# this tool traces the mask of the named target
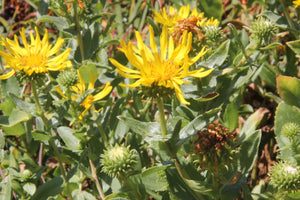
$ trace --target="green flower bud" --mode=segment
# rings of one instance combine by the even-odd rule
[[[120,147],[117,143],[114,147],[109,148],[103,152],[105,153],[101,155],[102,159],[101,158],[102,167],[103,165],[102,171],[112,177],[118,177],[123,174],[125,174],[132,169],[137,161],[136,162],[136,157],[137,157],[133,150],[128,149],[131,147],[127,146],[127,147],[121,145]]]
[[[221,35],[222,37],[221,31],[221,27],[216,26],[212,25],[208,26],[204,26],[203,29],[205,37],[206,40],[212,42],[216,42],[220,41]]]
[[[290,123],[286,123],[282,126],[281,133],[281,134],[287,137],[291,140],[293,140],[295,137],[300,136],[300,127],[297,123],[289,122]]]
[[[253,37],[258,39],[262,41],[262,43],[267,43],[270,39],[276,32],[277,31],[277,27],[276,27],[275,23],[267,19],[261,17],[261,18],[258,19],[254,21],[251,27],[251,31],[253,35],[252,35]]]
[[[60,73],[57,78],[58,83],[63,90],[67,90],[68,89],[72,86],[73,86],[77,83],[78,77],[77,73],[73,71],[64,71],[60,72]]]
[[[32,174],[32,172],[30,170],[26,169],[22,172],[21,176],[24,181],[29,180],[31,178]]]
[[[270,182],[273,186],[279,190],[289,191],[290,192],[295,192],[299,190],[300,190],[300,167],[298,166],[294,166],[294,165],[281,162],[279,162],[273,166],[272,170],[270,174],[271,181]]]

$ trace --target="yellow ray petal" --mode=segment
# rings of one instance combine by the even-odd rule
[[[6,74],[2,75],[0,75],[0,79],[4,80],[9,78],[14,75],[15,71],[13,68],[11,71]]]

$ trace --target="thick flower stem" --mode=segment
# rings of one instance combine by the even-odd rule
[[[69,187],[69,184],[67,179],[66,176],[63,164],[61,159],[59,150],[58,150],[56,145],[55,144],[53,139],[52,138],[49,142],[53,149],[55,154],[58,160],[60,169],[65,183],[66,184],[67,194],[70,199],[73,200]],[[38,110],[38,112],[40,116],[43,121],[45,128],[46,132],[50,132],[50,128],[48,125],[47,120],[45,116],[44,111],[41,106],[38,97],[38,95],[35,83],[33,81],[31,82],[32,92],[33,96]]]
[[[162,136],[166,136],[167,134],[166,122],[165,118],[164,109],[163,101],[162,97],[158,97],[157,100],[157,105],[159,113],[159,119],[161,126]]]

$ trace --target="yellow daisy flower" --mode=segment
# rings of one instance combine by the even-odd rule
[[[218,26],[220,22],[216,19],[212,18],[208,19],[204,17],[204,13],[198,13],[197,9],[195,7],[191,13],[190,12],[190,5],[186,5],[188,6],[181,6],[178,12],[174,7],[170,6],[169,9],[169,14],[164,7],[160,14],[158,11],[154,11],[154,20],[161,24],[162,24],[168,27],[170,32],[172,35],[176,40],[180,40],[181,37],[184,31],[186,31],[196,33],[198,40],[202,40],[204,37],[202,32],[200,28],[204,26]]]
[[[56,44],[52,47],[48,40],[48,33],[45,29],[45,35],[41,41],[37,28],[35,26],[36,35],[35,39],[31,31],[30,34],[31,43],[29,45],[25,36],[25,29],[23,28],[20,33],[24,47],[19,46],[18,38],[15,34],[14,41],[7,38],[2,38],[2,45],[4,45],[10,53],[6,53],[5,51],[0,51],[0,56],[2,56],[6,62],[6,68],[11,68],[11,71],[8,73],[0,76],[0,79],[7,79],[11,77],[16,71],[22,71],[26,73],[26,75],[30,76],[35,73],[35,74],[46,73],[49,71],[58,71],[63,70],[67,67],[71,67],[72,65],[70,61],[66,61],[69,55],[71,49],[69,48],[62,53],[56,56],[52,56],[58,52],[64,41],[63,39],[59,38],[57,39]]]
[[[300,0],[297,0],[293,1],[293,4],[295,5],[295,9],[296,8],[300,6]]]
[[[205,47],[194,57],[191,58],[187,56],[191,49],[192,41],[192,33],[187,33],[187,30],[183,34],[183,38],[179,44],[175,47],[173,37],[168,38],[167,27],[164,25],[160,39],[160,55],[154,37],[153,27],[149,26],[150,34],[150,49],[143,43],[142,38],[139,32],[136,32],[137,46],[134,46],[130,41],[127,46],[123,40],[121,40],[121,46],[120,50],[125,54],[129,61],[136,69],[131,69],[121,64],[114,59],[110,59],[110,62],[117,67],[116,71],[125,77],[138,80],[130,85],[122,85],[129,87],[136,87],[140,86],[149,87],[162,87],[167,90],[170,89],[174,92],[181,103],[189,105],[190,103],[186,101],[180,88],[180,85],[190,83],[181,79],[190,76],[200,78],[209,75],[213,69],[204,71],[204,68],[190,72],[188,67],[200,59],[206,52]],[[161,96],[164,94],[159,94],[157,95]]]
[[[92,108],[93,103],[102,99],[108,95],[111,91],[112,90],[112,86],[110,86],[110,82],[107,82],[103,90],[98,93],[94,95],[90,94],[87,95],[80,105],[81,106],[85,109],[84,110],[79,117],[79,120],[82,120],[85,115],[87,112],[87,111],[91,109],[96,112],[99,112],[102,108],[100,110],[96,110]],[[94,86],[96,79],[97,76],[94,76],[92,72],[91,75],[90,81],[87,88],[79,71],[77,71],[79,79],[79,80],[77,84],[78,85],[72,86],[71,90],[72,94],[71,98],[72,100],[76,100],[77,99],[87,91],[95,88],[94,87]],[[57,89],[64,98],[68,98],[65,96],[64,96],[62,91],[58,89]]]
[[[169,8],[169,12],[167,12],[165,6],[163,9],[160,13],[154,10],[154,20],[159,23],[168,26],[166,27],[171,27],[175,26],[178,22],[179,20],[183,20],[193,16],[199,19],[200,20],[204,17],[204,13],[198,13],[197,8],[193,9],[192,13],[190,15],[190,5],[186,5],[188,6],[183,6],[178,10],[171,6]]]

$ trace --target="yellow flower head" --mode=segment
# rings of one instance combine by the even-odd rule
[[[110,82],[107,82],[103,90],[98,93],[94,95],[90,94],[87,95],[80,105],[81,106],[85,109],[84,110],[79,117],[79,120],[82,120],[85,115],[89,109],[90,110],[92,107],[93,103],[102,99],[108,95],[111,91],[112,90],[112,86],[110,86]],[[71,95],[72,100],[76,100],[77,99],[87,91],[93,89],[94,89],[94,85],[96,80],[96,76],[93,75],[93,73],[91,73],[91,76],[88,88],[86,88],[85,83],[81,75],[78,70],[78,73],[79,81],[77,85],[73,86],[72,87],[71,89],[73,93],[72,97]],[[92,109],[93,111],[98,112],[102,109],[98,110]]]
[[[4,75],[0,75],[0,79],[5,79],[9,78],[17,71],[22,71],[26,73],[26,75],[30,76],[33,74],[37,74],[46,73],[49,71],[58,71],[63,70],[67,67],[71,67],[72,66],[70,61],[66,61],[69,55],[71,49],[69,48],[62,53],[56,56],[52,56],[58,52],[64,41],[63,39],[59,38],[57,39],[56,44],[52,47],[48,40],[48,33],[46,29],[45,34],[41,41],[37,28],[35,28],[36,33],[36,37],[35,39],[31,31],[30,34],[31,43],[29,45],[25,36],[25,29],[23,28],[20,32],[24,46],[24,47],[19,46],[18,38],[15,34],[14,41],[9,39],[2,38],[2,43],[7,49],[11,53],[7,53],[3,51],[0,51],[0,55],[5,59],[6,63],[6,68],[12,68],[10,72]]]
[[[190,13],[190,5],[186,5],[188,6],[183,6],[178,10],[171,6],[169,8],[169,12],[167,12],[165,6],[163,9],[160,13],[154,10],[154,20],[161,24],[168,26],[166,27],[171,27],[175,26],[178,22],[178,21],[186,19],[193,16],[199,19],[200,20],[203,18],[204,14],[205,13],[198,13],[196,8],[193,10],[191,14]]]
[[[295,9],[296,8],[300,6],[300,0],[297,0],[293,1],[293,4],[295,5]]]
[[[136,31],[137,46],[134,46],[130,41],[127,46],[123,40],[121,40],[121,46],[120,50],[125,54],[129,61],[136,69],[131,69],[121,64],[114,59],[110,59],[111,63],[117,67],[116,71],[120,73],[122,76],[133,79],[137,79],[137,81],[130,85],[123,85],[129,87],[136,87],[140,86],[149,87],[162,87],[166,89],[171,89],[176,95],[180,102],[190,105],[184,98],[179,85],[190,83],[181,79],[190,76],[200,78],[209,75],[213,69],[205,71],[203,68],[193,71],[189,71],[189,66],[199,60],[206,52],[205,47],[194,57],[191,58],[187,56],[191,49],[192,41],[192,33],[187,33],[187,30],[183,34],[183,38],[180,43],[179,42],[175,48],[173,37],[168,38],[167,27],[164,25],[160,39],[160,54],[158,50],[154,37],[153,27],[149,26],[150,32],[150,45],[151,49],[146,46],[143,42],[140,33]]]
[[[216,19],[212,18],[208,19],[204,17],[204,13],[198,13],[197,9],[195,7],[191,13],[190,12],[190,5],[186,5],[188,6],[182,6],[178,11],[170,5],[169,9],[169,13],[167,13],[166,8],[162,8],[164,9],[160,13],[156,11],[154,11],[154,20],[161,24],[168,27],[170,32],[174,38],[179,39],[180,39],[184,31],[186,31],[196,33],[198,40],[202,40],[204,37],[202,32],[200,28],[204,26],[218,26],[220,22]]]

